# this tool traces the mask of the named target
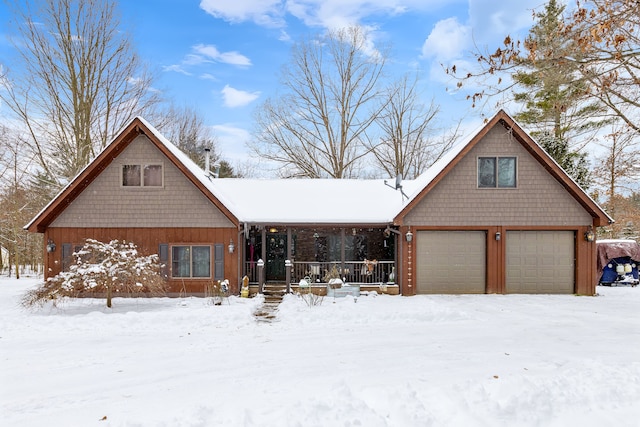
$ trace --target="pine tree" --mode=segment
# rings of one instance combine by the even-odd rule
[[[593,119],[603,110],[597,103],[585,103],[585,96],[588,92],[588,88],[583,80],[578,79],[576,69],[577,61],[567,61],[564,57],[575,56],[576,49],[575,42],[564,34],[562,17],[565,7],[558,4],[556,0],[550,0],[543,12],[536,14],[537,22],[531,29],[525,43],[530,55],[518,59],[521,70],[512,75],[516,83],[525,90],[521,92],[514,92],[515,101],[524,104],[525,110],[514,116],[517,120],[533,129],[531,133],[557,162],[585,189],[589,187],[590,181],[588,165],[586,154],[579,151],[589,140],[589,132],[600,128],[605,124],[604,120]]]

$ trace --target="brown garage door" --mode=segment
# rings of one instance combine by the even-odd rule
[[[482,231],[418,231],[416,237],[416,279],[417,293],[425,294],[430,293],[452,294],[467,293],[485,293],[486,284],[486,233]]]
[[[506,237],[506,293],[574,293],[574,248],[574,231],[508,231]]]

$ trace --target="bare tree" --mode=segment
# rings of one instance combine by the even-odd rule
[[[416,76],[413,80],[409,80],[409,76],[405,75],[396,84],[389,87],[387,95],[383,100],[383,107],[376,119],[376,123],[383,135],[378,142],[369,141],[369,147],[380,169],[389,176],[400,176],[405,179],[413,179],[423,172],[443,155],[453,144],[457,138],[457,129],[451,132],[444,132],[437,128],[434,124],[440,111],[439,107],[432,102],[427,106],[420,102],[416,87],[418,81]]]
[[[187,106],[181,107],[171,105],[158,119],[161,121],[155,126],[163,135],[184,152],[195,162],[203,168],[205,161],[205,148],[211,149],[211,159],[213,162],[218,161],[220,156],[217,152],[217,141],[210,128],[205,125],[203,117],[196,109]]]
[[[22,228],[39,209],[40,205],[33,197],[29,189],[29,180],[27,174],[33,159],[24,153],[22,149],[22,142],[17,133],[4,126],[0,126],[0,207],[0,243],[9,253],[10,262],[14,267],[16,278],[20,278],[20,266],[27,264],[34,266],[41,263],[41,236],[31,236]],[[11,272],[11,264],[8,271]]]
[[[275,99],[269,99],[257,110],[255,118],[256,126],[252,148],[257,155],[282,166],[282,176],[349,178],[357,174],[359,163],[368,152],[363,142],[367,129],[374,124],[376,118],[384,106],[378,100],[384,94],[379,85],[386,61],[386,52],[371,49],[365,31],[359,27],[350,27],[330,32],[322,37],[303,41],[294,45],[290,62],[282,69],[282,83],[287,93]]]
[[[169,108],[157,117],[159,124],[156,126],[159,131],[193,160],[197,164],[201,167],[204,167],[206,154],[205,149],[209,149],[210,161],[212,165],[218,165],[218,178],[238,177],[233,167],[229,162],[223,159],[221,154],[218,149],[218,145],[217,138],[210,127],[206,126],[203,117],[198,110],[188,106],[178,107],[172,104]]]
[[[523,81],[502,78],[509,74],[516,76],[523,66],[532,67],[542,73],[564,79],[568,77],[574,88],[583,87],[582,92],[575,97],[574,102],[598,106],[603,105],[608,109],[603,114],[595,110],[592,115],[600,119],[619,117],[635,132],[640,131],[640,84],[640,3],[636,1],[622,0],[576,0],[575,8],[566,16],[559,16],[560,20],[548,35],[548,40],[563,40],[562,48],[549,49],[553,45],[541,43],[539,38],[530,37],[522,42],[506,35],[503,45],[487,53],[476,52],[477,63],[480,67],[479,71],[457,70],[455,65],[448,68],[447,72],[460,78],[457,86],[462,87],[467,80],[488,82],[481,90],[468,96],[475,106],[481,99],[506,93]]]
[[[133,117],[153,107],[158,100],[157,92],[151,90],[152,77],[144,68],[127,35],[122,30],[116,8],[117,3],[106,0],[39,0],[35,2],[14,2],[12,9],[14,17],[12,22],[17,32],[14,43],[18,56],[12,73],[5,82],[5,91],[0,91],[0,96],[23,123],[27,133],[29,146],[37,156],[38,162],[47,177],[59,186],[78,172],[108,143],[116,131]]]
[[[614,217],[620,213],[618,208],[625,195],[637,190],[637,181],[640,176],[640,166],[637,161],[640,157],[639,140],[635,135],[629,133],[626,124],[620,124],[613,127],[612,132],[606,136],[607,142],[601,144],[606,151],[594,171],[593,175],[599,187],[603,189],[608,213]]]

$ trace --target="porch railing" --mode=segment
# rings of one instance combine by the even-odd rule
[[[304,261],[295,261],[291,270],[291,283],[297,283],[305,277],[309,277],[313,283],[326,283],[329,278],[337,276],[348,283],[387,283],[394,282],[395,278],[395,261],[366,261],[342,261],[326,262]],[[245,262],[245,274],[249,277],[250,283],[254,284],[259,283],[259,276],[260,272],[256,262]]]

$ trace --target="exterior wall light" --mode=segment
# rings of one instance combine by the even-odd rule
[[[229,253],[234,253],[235,247],[235,245],[232,239],[230,239],[230,244],[229,242],[228,249]]]
[[[501,239],[501,234],[500,232],[496,232],[495,235],[495,239],[496,241],[500,241]]]
[[[49,239],[46,246],[46,251],[49,253],[55,252],[56,246],[53,240]]]
[[[585,241],[589,242],[593,242],[595,239],[595,234],[591,226],[589,226],[589,228],[584,234]]]
[[[411,242],[413,238],[413,233],[410,231],[408,231],[405,235],[406,240],[407,242]]]

